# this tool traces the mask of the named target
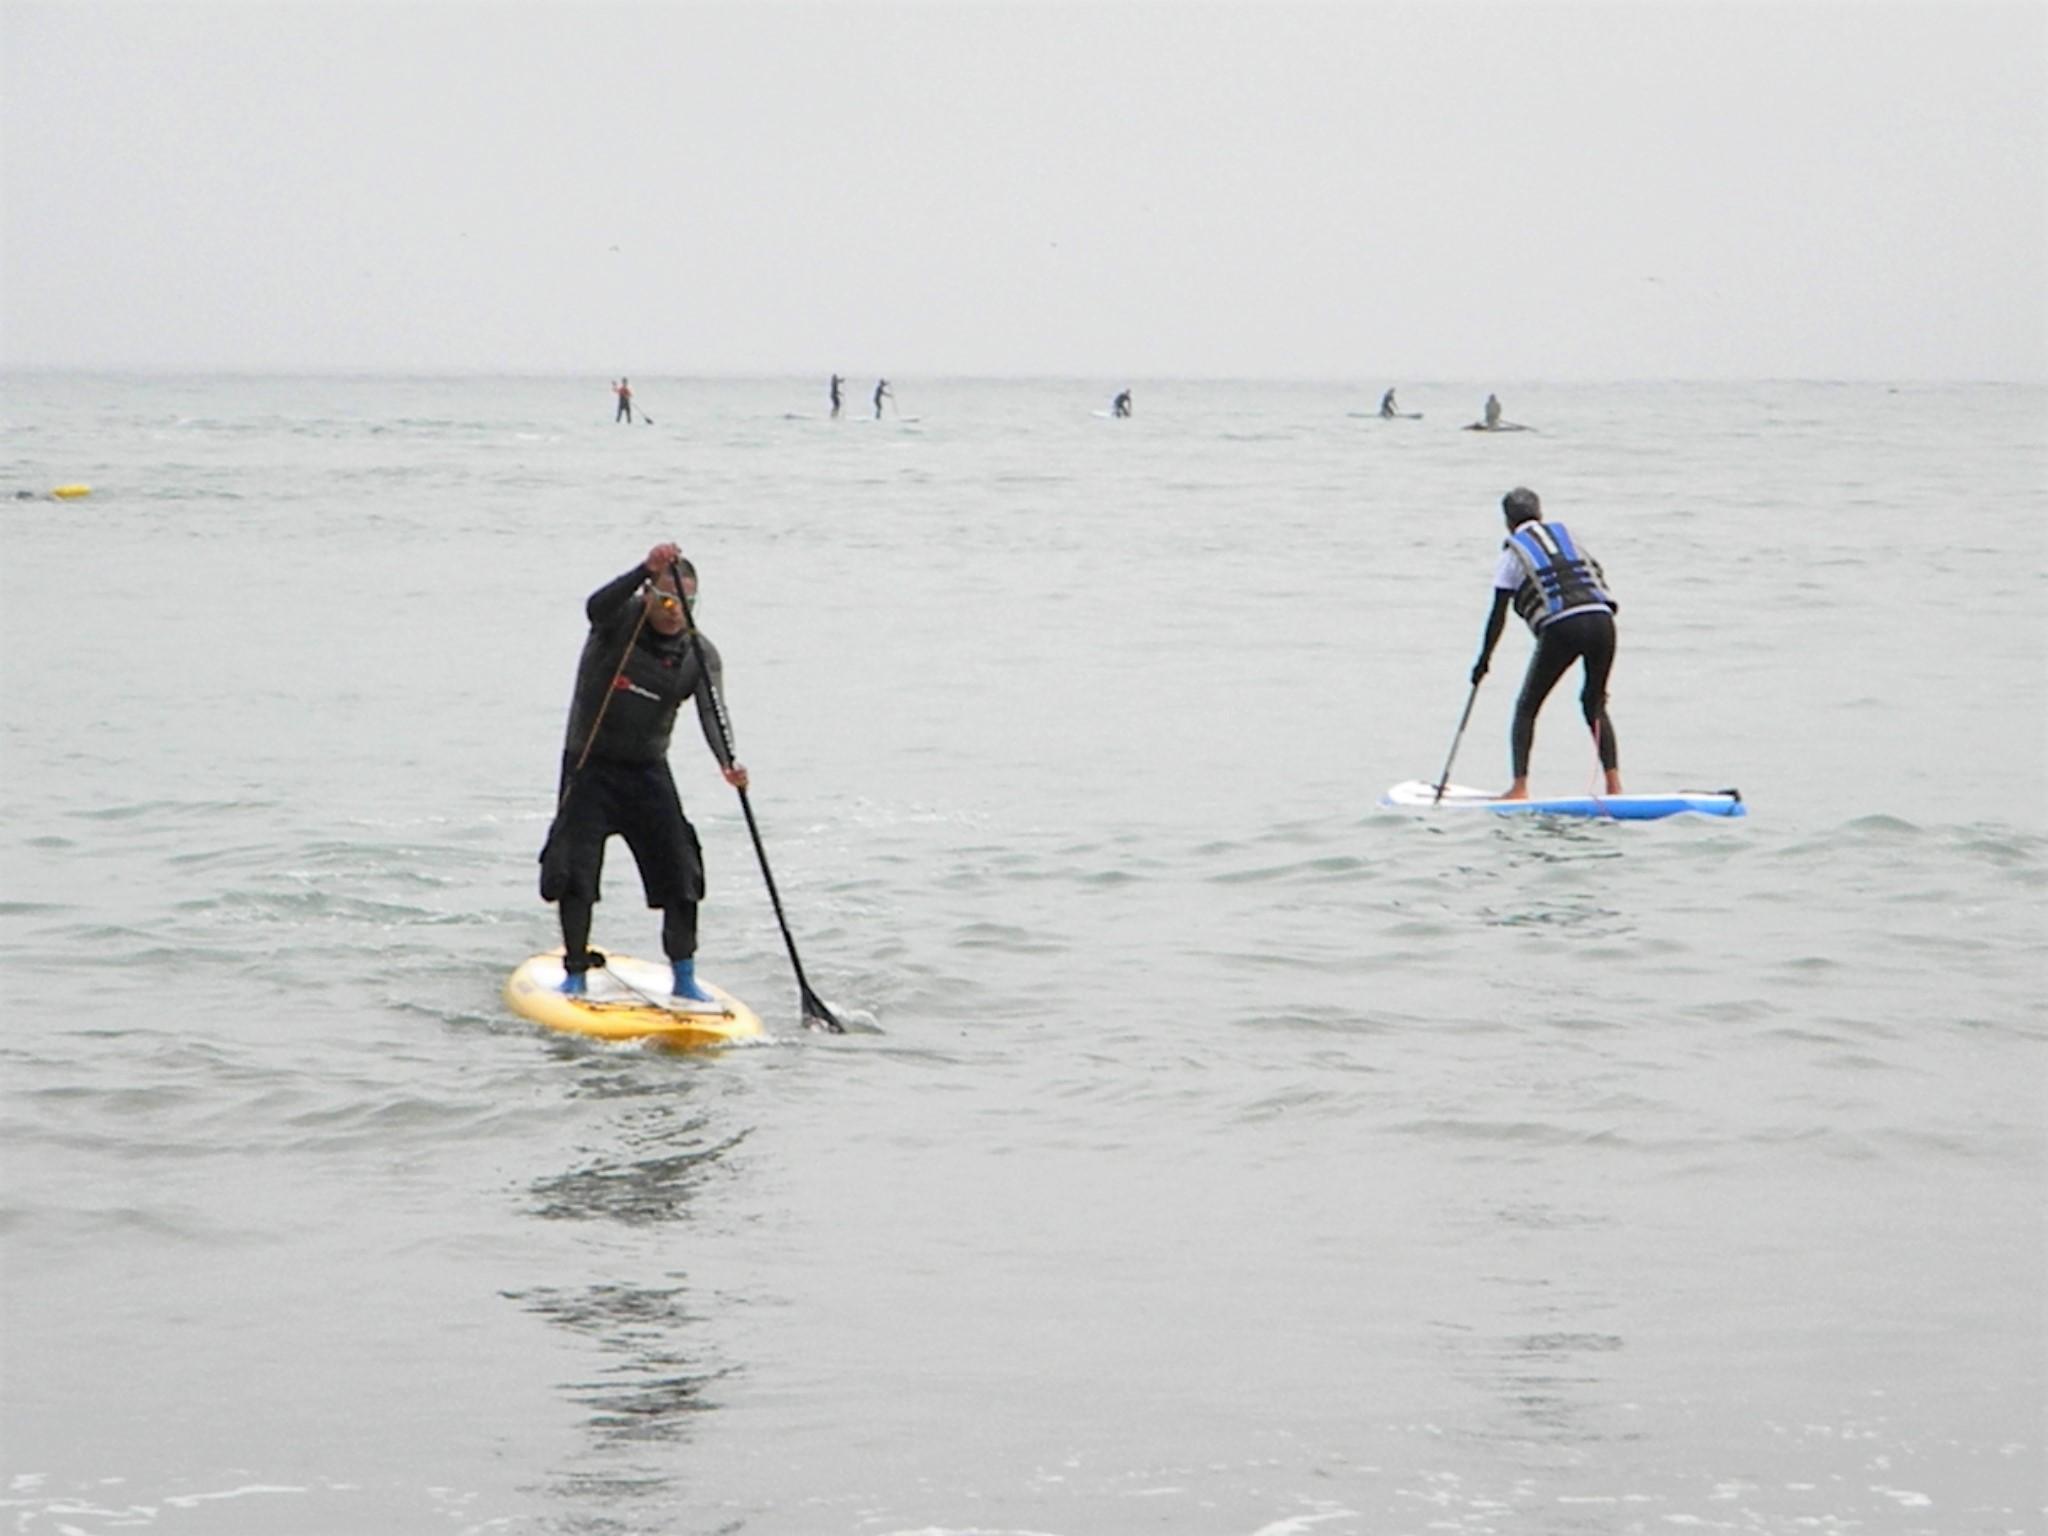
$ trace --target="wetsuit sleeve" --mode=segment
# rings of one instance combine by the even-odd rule
[[[722,683],[722,660],[715,646],[699,633],[696,639],[703,676],[695,695],[701,728],[714,757],[722,768],[730,768],[735,761],[730,742],[730,726],[724,707]]]
[[[1513,596],[1512,590],[1496,587],[1493,593],[1492,604],[1484,628],[1480,653],[1471,674],[1470,681],[1476,687],[1489,671],[1491,655],[1504,629],[1507,611]]]
[[[647,579],[647,573],[643,565],[637,567],[607,583],[591,594],[586,603],[586,617],[593,626],[609,627],[627,607],[634,594]]]

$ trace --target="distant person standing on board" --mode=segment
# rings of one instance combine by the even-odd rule
[[[842,378],[835,373],[831,375],[829,387],[830,413],[832,419],[839,419],[842,409]]]
[[[1132,392],[1127,389],[1115,397],[1112,408],[1114,417],[1127,418],[1132,415]]]
[[[696,597],[697,573],[672,542],[655,545],[640,564],[591,593],[585,609],[590,628],[579,662],[567,723],[556,816],[541,854],[540,896],[558,906],[564,949],[564,993],[586,992],[586,971],[605,962],[588,944],[608,838],[620,834],[636,858],[647,906],[663,911],[662,944],[673,966],[673,994],[689,1001],[712,1002],[695,980],[698,906],[705,890],[701,845],[683,810],[666,757],[679,705],[694,696],[700,727],[728,785],[745,790],[749,775],[730,755],[716,694],[723,681],[717,648],[689,625],[682,604]]]
[[[1496,567],[1492,605],[1485,626],[1480,654],[1469,679],[1475,690],[1485,676],[1510,603],[1533,630],[1537,642],[1515,707],[1511,731],[1512,785],[1500,799],[1528,799],[1528,774],[1536,717],[1550,692],[1575,660],[1583,663],[1582,714],[1594,739],[1608,796],[1624,793],[1618,767],[1618,746],[1607,708],[1607,685],[1615,656],[1617,602],[1608,591],[1600,565],[1561,523],[1543,521],[1539,496],[1527,488],[1515,488],[1504,497],[1502,507],[1509,532]]]
[[[629,380],[621,378],[612,385],[616,397],[615,422],[624,421],[630,424],[632,417],[632,391]]]
[[[1501,424],[1502,407],[1496,395],[1490,393],[1485,403],[1483,411],[1483,423],[1488,430],[1495,429]]]
[[[1398,414],[1395,402],[1395,390],[1390,388],[1383,396],[1379,409],[1379,415],[1383,418],[1393,418]]]
[[[884,399],[893,399],[887,380],[883,379],[878,381],[873,397],[873,404],[876,421],[882,419],[883,412],[882,407]]]

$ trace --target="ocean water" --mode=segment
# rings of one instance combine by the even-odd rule
[[[0,1516],[32,1536],[387,1533],[1335,1536],[2041,1532],[2048,1517],[2048,1156],[2044,1156],[2048,721],[2043,390],[2008,386],[1402,384],[1406,423],[1370,419],[1382,385],[1137,381],[1131,421],[1098,416],[1122,382],[896,380],[899,417],[824,419],[822,380],[638,380],[650,424],[613,425],[606,380],[15,377],[5,379],[0,558],[5,824]],[[701,965],[768,1018],[770,1041],[707,1059],[547,1037],[499,1002],[504,975],[557,936],[533,885],[586,593],[671,536],[695,559],[768,852],[811,983],[880,1035],[809,1035],[736,800],[683,732],[672,759],[711,863]],[[1386,786],[1445,768],[1487,602],[1503,491],[1525,482],[1599,554],[1624,606],[1612,708],[1630,788],[1741,788],[1750,816],[1607,826],[1379,810]],[[1456,750],[1454,779],[1497,788],[1525,635],[1510,632]],[[1568,682],[1541,719],[1536,789],[1576,793],[1595,779]],[[651,955],[658,934],[619,849],[596,942]],[[1465,433],[1489,388],[1531,433]]]

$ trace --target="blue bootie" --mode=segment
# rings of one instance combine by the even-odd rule
[[[672,992],[674,996],[693,1002],[714,1002],[714,998],[698,986],[694,973],[694,959],[673,960],[673,981]]]
[[[582,972],[567,972],[560,988],[561,992],[567,995],[578,996],[587,994],[586,974]]]

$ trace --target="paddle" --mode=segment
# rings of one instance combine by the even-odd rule
[[[833,1034],[845,1034],[848,1028],[829,1009],[808,983],[789,927],[746,789],[736,789],[775,915],[785,943],[799,989],[803,1017],[807,1025],[815,1022]],[[722,699],[713,685],[696,644],[698,637],[680,569],[672,563],[669,569],[683,617],[685,634],[693,651],[698,654],[702,685],[710,691],[714,715],[727,761],[734,759],[730,724]]]
[[[645,620],[646,609],[643,603],[628,636],[610,684],[600,702],[591,726],[575,763],[566,775],[558,797],[557,818],[566,805],[577,780],[589,757],[611,701],[616,694]]]
[[[1440,803],[1448,783],[1455,756],[1469,721],[1480,684],[1476,679],[1471,685],[1441,776],[1435,785],[1433,803]]]

